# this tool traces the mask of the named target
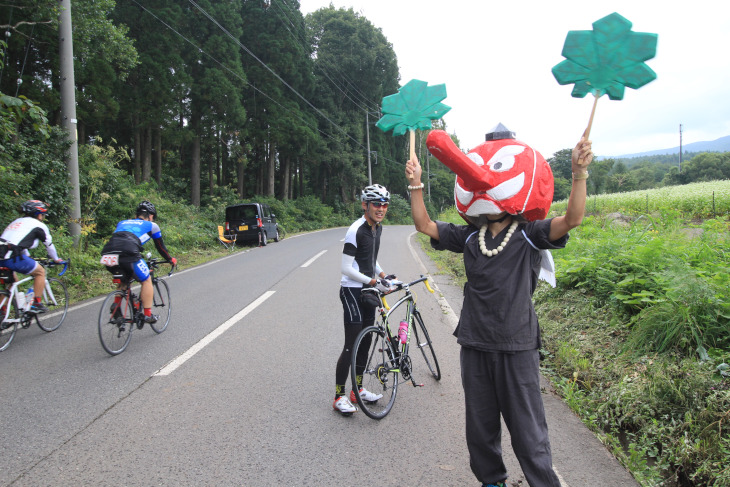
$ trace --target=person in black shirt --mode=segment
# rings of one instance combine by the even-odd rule
[[[505,183],[498,191],[491,191],[498,185],[479,191],[471,187],[466,191],[457,183],[456,193],[457,203],[472,205],[477,202],[485,213],[472,215],[460,211],[469,224],[457,225],[431,220],[424,205],[421,180],[422,169],[416,157],[407,161],[406,176],[410,178],[412,216],[417,230],[429,236],[434,249],[463,253],[467,278],[462,311],[455,334],[461,347],[461,369],[466,411],[466,436],[472,471],[483,486],[503,487],[508,475],[502,459],[500,414],[510,432],[513,449],[530,486],[560,487],[560,482],[552,467],[551,451],[540,388],[539,360],[540,332],[531,297],[547,257],[545,249],[563,248],[568,240],[568,232],[582,223],[585,208],[587,168],[593,157],[590,141],[582,137],[572,152],[573,183],[566,214],[555,218],[526,221],[522,214],[503,211],[499,204],[516,195],[523,182],[528,186],[527,199],[534,189],[530,173],[536,165],[535,152],[521,142],[501,140],[499,150],[472,154],[453,165],[465,168],[459,177],[473,184],[486,181]],[[440,155],[449,152],[456,159],[463,156],[447,142],[442,144],[435,140],[428,148],[448,166],[451,161],[442,160]],[[518,157],[525,152],[524,168],[518,168]],[[550,197],[552,197],[552,175],[547,168]],[[513,138],[512,132],[504,132],[503,139]],[[482,199],[487,193],[493,200]],[[521,209],[528,207],[526,198]]]

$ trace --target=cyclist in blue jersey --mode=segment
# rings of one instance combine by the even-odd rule
[[[176,258],[171,257],[163,242],[160,228],[155,221],[157,214],[154,204],[148,201],[141,201],[136,210],[136,219],[121,220],[117,225],[115,231],[102,250],[101,263],[107,266],[108,270],[114,274],[123,273],[126,278],[135,277],[141,284],[140,294],[146,323],[155,323],[159,317],[151,313],[151,307],[153,299],[153,289],[148,267],[141,254],[143,245],[151,239],[162,257],[174,266],[177,262]]]
[[[36,291],[30,311],[39,314],[49,310],[41,301],[43,293],[39,291],[45,288],[45,268],[37,263],[29,254],[28,249],[36,248],[40,241],[44,243],[48,256],[57,263],[64,262],[58,256],[49,230],[43,221],[48,211],[48,207],[44,202],[37,200],[29,200],[22,204],[20,210],[25,216],[17,219],[10,223],[0,237],[0,246],[3,250],[0,254],[0,267],[6,267],[16,272],[29,275],[35,279],[33,287]]]

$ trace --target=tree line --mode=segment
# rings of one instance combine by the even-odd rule
[[[696,182],[730,179],[730,152],[704,152],[702,153],[684,153],[681,171],[678,162],[678,155],[643,156],[631,158],[610,158],[594,160],[591,165],[588,183],[588,194],[606,194],[651,189],[658,187],[680,185]],[[566,199],[570,193],[571,183],[571,149],[564,149],[557,152],[549,160],[553,172],[555,184],[554,201]]]
[[[312,195],[335,207],[351,203],[368,179],[368,142],[373,182],[402,187],[402,167],[405,155],[405,141],[374,129],[382,98],[398,91],[400,79],[396,54],[381,30],[351,9],[325,8],[304,17],[296,0],[175,1],[171,0],[73,0],[72,8],[79,145],[110,144],[124,148],[129,157],[118,161],[137,183],[154,182],[165,191],[174,191],[197,207],[224,191],[234,191],[241,198],[255,195],[274,196],[283,200]],[[21,0],[0,6],[0,26],[5,32],[0,75],[0,93],[40,109],[53,127],[60,124],[58,36],[58,3],[54,0]],[[10,144],[45,145],[54,153],[65,150],[61,142],[53,143],[32,130],[19,129],[8,136]]]

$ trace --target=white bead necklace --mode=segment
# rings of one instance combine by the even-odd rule
[[[485,235],[488,228],[488,224],[483,225],[480,230],[478,239],[479,245],[480,250],[483,255],[490,257],[497,254],[502,251],[507,244],[514,232],[518,225],[519,222],[513,221],[509,228],[505,237],[501,244],[497,248],[493,250],[487,250],[485,242]]]

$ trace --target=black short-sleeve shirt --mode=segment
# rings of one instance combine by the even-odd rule
[[[479,249],[478,238],[479,229],[472,225],[459,225],[437,222],[440,240],[430,240],[434,249],[463,253],[465,270],[468,281],[464,290],[464,301],[458,327],[454,333],[460,345],[485,351],[520,351],[537,349],[540,345],[539,325],[532,301],[532,295],[537,285],[542,257],[538,249],[556,249],[564,247],[568,239],[568,234],[554,242],[549,241],[550,219],[519,224],[508,243],[500,253],[490,257],[483,255]],[[484,240],[488,249],[494,249],[502,242],[508,230],[508,226],[493,239],[488,231]]]

